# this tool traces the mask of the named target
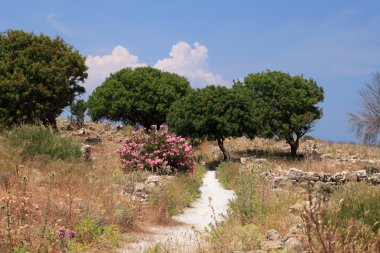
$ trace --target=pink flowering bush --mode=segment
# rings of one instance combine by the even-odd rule
[[[158,131],[156,126],[154,126],[146,133],[144,129],[135,130],[130,137],[127,137],[124,144],[119,150],[120,159],[122,164],[122,169],[125,171],[143,170],[162,175],[163,174],[172,174],[177,172],[192,173],[194,168],[194,156],[192,150],[192,146],[187,143],[186,139],[179,136],[169,134],[167,126],[163,124]]]

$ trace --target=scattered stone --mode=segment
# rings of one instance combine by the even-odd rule
[[[285,177],[281,177],[282,176],[278,177],[274,177],[273,182],[273,188],[276,189],[285,187],[288,183],[288,179]]]
[[[267,230],[266,233],[265,238],[266,236],[266,240],[273,241],[281,241],[281,237],[277,230],[273,229],[269,229],[271,230]]]
[[[82,157],[83,157],[85,161],[91,161],[91,149],[92,149],[91,145],[84,145],[81,147],[81,151]]]
[[[333,181],[338,183],[341,184],[345,183],[347,179],[348,173],[347,171],[341,171],[343,172],[338,172],[333,175],[332,178]]]
[[[380,183],[380,173],[373,173],[375,174],[371,174],[373,175],[369,177],[369,181],[372,183],[376,185],[379,185]]]
[[[357,179],[357,181],[363,181],[367,179],[367,174],[366,170],[359,170],[353,173],[356,175]]]
[[[146,183],[155,183],[153,184],[158,185],[161,179],[161,177],[157,175],[152,175],[148,176],[148,177],[146,181]]]
[[[301,252],[303,249],[303,245],[300,240],[294,237],[290,237],[285,241],[284,246],[285,249],[288,250],[296,252]]]
[[[323,182],[327,182],[331,181],[331,175],[327,173],[326,173],[323,172],[319,174],[319,180]]]
[[[305,180],[310,181],[315,181],[313,182],[319,181],[319,174],[315,172],[305,172]]]
[[[135,182],[134,189],[134,193],[139,193],[143,192],[145,188],[145,184],[143,183],[137,182],[136,184]]]
[[[101,139],[97,136],[95,137],[87,137],[85,140],[85,142],[93,144],[96,144],[101,142]]]
[[[272,177],[272,175],[269,171],[265,171],[261,173],[260,176],[265,179],[268,179]]]
[[[305,172],[296,168],[290,168],[288,171],[288,177],[290,180],[297,181],[297,182],[300,181],[304,180],[305,176]]]
[[[305,155],[306,159],[311,160],[315,160],[319,161],[322,160],[322,153],[321,149],[318,144],[314,141],[308,140],[306,143],[304,150]]]
[[[261,250],[268,251],[274,250],[278,250],[283,248],[283,243],[280,241],[271,241],[267,240],[262,242],[261,241],[260,246]]]

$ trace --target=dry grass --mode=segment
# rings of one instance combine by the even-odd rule
[[[288,145],[281,141],[259,139],[251,140],[244,138],[236,138],[226,140],[226,147],[231,153],[231,158],[237,162],[221,163],[217,170],[217,174],[221,182],[225,187],[235,189],[238,197],[231,205],[231,209],[228,218],[225,222],[213,225],[207,235],[208,240],[212,246],[209,252],[230,252],[234,250],[252,250],[259,249],[258,241],[262,240],[266,230],[275,228],[283,237],[287,234],[289,228],[301,222],[301,212],[289,212],[290,207],[294,204],[303,203],[308,200],[307,190],[301,187],[289,186],[279,191],[274,191],[271,184],[261,179],[257,176],[263,169],[262,167],[252,174],[248,171],[241,170],[239,161],[242,156],[254,156],[258,158],[264,158],[268,161],[267,166],[264,170],[276,171],[281,169],[286,170],[292,167],[310,171],[333,173],[340,172],[344,170],[351,171],[368,167],[380,167],[380,147],[354,144],[341,144],[319,141],[315,141],[320,148],[323,154],[328,154],[328,158],[317,160],[304,159],[302,155],[305,151],[305,142],[301,142],[299,152],[301,156],[295,160],[288,155],[290,151]],[[331,203],[339,203],[340,198],[345,198],[345,203],[350,203],[351,207],[347,206],[343,214],[339,213],[342,217],[338,222],[334,221],[337,225],[337,231],[331,241],[335,252],[376,252],[379,248],[378,233],[370,231],[373,227],[362,221],[369,217],[373,218],[378,216],[377,201],[373,201],[377,194],[377,189],[371,186],[365,187],[357,186],[354,194],[346,192],[344,187],[336,189]],[[313,252],[334,252],[325,250],[318,238],[316,229],[299,233],[297,237]],[[324,229],[324,244],[334,228],[325,225],[330,222],[326,217],[327,212],[334,215],[335,205],[328,202],[315,215],[317,224]],[[213,151],[212,147],[202,146],[203,153]],[[312,246],[307,242],[308,234],[312,239]],[[325,223],[319,223],[321,218],[325,216]],[[206,145],[216,145],[211,142]],[[308,225],[313,228],[313,223]],[[360,211],[365,211],[361,215]]]
[[[125,178],[119,167],[116,151],[119,144],[109,142],[103,143],[94,147],[94,159],[92,163],[81,161],[65,161],[48,157],[44,155],[35,155],[26,157],[22,150],[12,147],[2,139],[0,139],[0,195],[2,210],[0,216],[0,252],[17,252],[25,248],[32,252],[58,252],[64,247],[69,248],[66,244],[62,247],[62,239],[57,236],[57,230],[63,227],[69,230],[79,230],[79,225],[86,219],[92,220],[97,227],[110,232],[104,233],[96,240],[90,240],[82,241],[79,236],[73,239],[70,244],[76,251],[81,249],[114,247],[117,243],[117,227],[125,231],[133,229],[135,204],[121,194]]]

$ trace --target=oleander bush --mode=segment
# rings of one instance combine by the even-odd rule
[[[128,172],[136,171],[137,170],[148,171],[155,174],[164,175],[173,174],[178,172],[191,173],[194,168],[194,157],[192,147],[185,138],[180,137],[173,134],[169,134],[168,129],[166,125],[162,125],[159,129],[155,126],[147,131],[144,129],[134,130],[131,135],[126,138],[123,146],[119,149],[119,153],[123,171]]]

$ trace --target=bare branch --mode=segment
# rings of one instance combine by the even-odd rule
[[[380,133],[380,73],[376,72],[373,76],[372,82],[366,84],[364,89],[360,93],[362,101],[362,110],[356,114],[350,113],[349,116],[349,122],[358,137],[363,138],[364,143],[376,143],[378,136]]]

